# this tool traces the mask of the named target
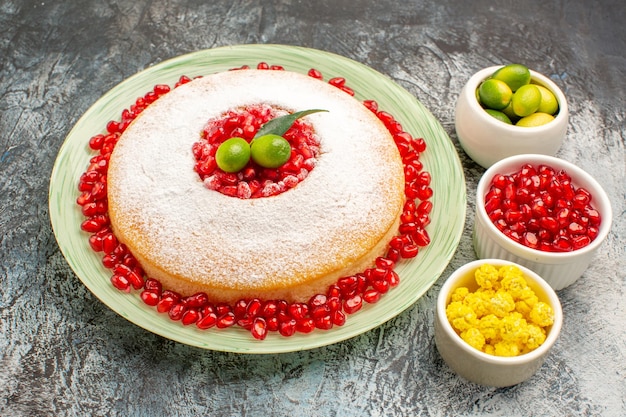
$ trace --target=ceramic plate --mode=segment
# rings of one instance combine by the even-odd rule
[[[274,353],[305,350],[338,342],[353,337],[376,327],[401,313],[417,301],[441,275],[457,248],[464,225],[466,201],[465,185],[462,167],[456,151],[443,128],[427,109],[413,96],[387,77],[364,65],[343,57],[314,49],[277,45],[242,45],[200,51],[169,60],[149,68],[125,80],[103,96],[87,111],[70,132],[60,150],[52,172],[49,194],[51,222],[61,251],[80,280],[106,305],[133,323],[166,338],[190,345],[214,350],[247,353]],[[257,341],[246,331],[240,328],[199,330],[193,326],[184,327],[143,304],[137,293],[129,294],[118,291],[110,283],[110,272],[101,265],[101,256],[91,251],[86,234],[78,227],[84,218],[75,202],[78,195],[76,184],[93,154],[88,147],[88,140],[111,120],[118,120],[122,110],[129,107],[136,99],[152,89],[155,84],[174,84],[182,74],[192,77],[226,70],[244,65],[255,66],[258,62],[280,65],[289,70],[305,73],[312,67],[321,71],[325,80],[337,76],[345,77],[348,85],[356,91],[356,99],[376,99],[380,109],[390,112],[412,136],[425,138],[428,148],[421,158],[426,170],[432,174],[433,202],[432,223],[427,227],[432,243],[416,257],[399,265],[397,271],[401,278],[400,286],[387,293],[378,303],[366,306],[348,319],[345,325],[328,330],[283,337],[273,332],[263,341]]]

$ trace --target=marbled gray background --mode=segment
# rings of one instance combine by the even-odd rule
[[[0,0],[0,398],[0,416],[164,416],[235,415],[354,416],[549,415],[626,416],[625,201],[625,182],[626,8],[621,0],[575,1],[414,0],[212,1],[188,0],[118,1]],[[147,332],[112,312],[95,298],[73,274],[57,247],[49,222],[47,204],[48,179],[59,148],[75,121],[104,93],[130,75],[173,56],[202,49],[242,43],[275,43],[312,47],[347,56],[390,76],[424,103],[441,122],[459,151],[467,179],[468,204],[467,224],[457,252],[440,281],[411,308],[383,326],[351,340],[315,350],[274,356],[250,356],[206,351],[182,345]],[[441,283],[453,268],[475,258],[470,241],[475,186],[483,171],[458,148],[453,119],[455,99],[469,75],[480,68],[508,62],[520,62],[554,79],[568,97],[571,115],[567,139],[558,155],[592,173],[610,195],[615,215],[614,227],[595,262],[577,283],[559,292],[566,317],[561,337],[543,367],[532,379],[515,387],[498,389],[477,386],[457,377],[441,360],[433,343],[433,305]]]

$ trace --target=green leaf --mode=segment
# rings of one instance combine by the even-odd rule
[[[280,136],[284,135],[286,133],[296,120],[307,115],[319,112],[325,112],[328,110],[316,109],[309,110],[305,110],[282,116],[270,120],[261,126],[254,138],[270,134],[274,134]]]

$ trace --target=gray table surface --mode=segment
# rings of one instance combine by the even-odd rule
[[[352,416],[549,415],[626,416],[626,333],[625,184],[626,8],[621,0],[583,1],[546,1],[378,0],[269,1],[237,0],[101,1],[1,0],[0,11],[0,416],[104,415],[109,416],[289,415]],[[457,149],[464,168],[468,196],[467,221],[458,249],[441,278],[412,307],[382,326],[350,340],[314,350],[267,356],[220,353],[186,346],[145,331],[111,311],[83,286],[61,255],[50,225],[47,203],[49,176],[58,151],[73,124],[101,95],[126,78],[165,59],[201,49],[252,42],[297,45],[329,51],[356,60],[386,74],[419,99],[443,125]],[[557,155],[589,171],[609,193],[615,215],[613,229],[594,262],[578,282],[559,292],[566,320],[559,340],[540,371],[526,383],[499,389],[477,386],[456,376],[440,358],[433,341],[434,302],[440,285],[453,269],[476,258],[471,243],[475,187],[484,170],[470,160],[459,147],[454,128],[454,107],[458,92],[471,74],[483,67],[517,61],[549,76],[566,92],[571,112],[567,138]]]

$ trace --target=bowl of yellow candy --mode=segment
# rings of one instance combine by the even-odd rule
[[[520,64],[509,64],[502,66],[494,66],[483,69],[472,75],[463,88],[457,100],[455,111],[455,127],[459,143],[470,158],[485,168],[506,157],[521,154],[540,154],[554,156],[560,147],[565,137],[568,125],[569,111],[565,96],[559,87],[549,78]]]
[[[558,338],[563,320],[563,314],[558,297],[550,285],[534,272],[518,264],[498,259],[484,259],[468,263],[456,270],[444,283],[437,298],[435,321],[435,341],[438,351],[449,367],[462,377],[477,384],[496,387],[512,386],[522,382],[534,375],[544,362],[551,348]]]

